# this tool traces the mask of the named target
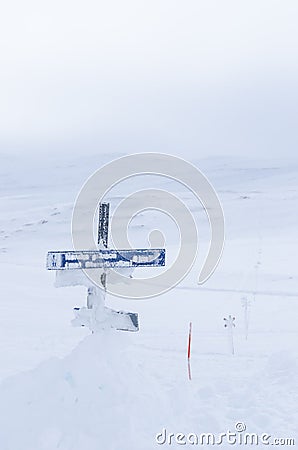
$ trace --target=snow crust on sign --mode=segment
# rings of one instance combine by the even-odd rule
[[[114,207],[132,190],[155,186],[167,189],[179,195],[192,212],[199,225],[200,246],[198,260],[190,274],[174,289],[157,298],[139,302],[108,297],[107,306],[114,309],[139,312],[140,333],[130,334],[112,330],[92,336],[86,328],[72,328],[73,307],[86,306],[86,286],[71,286],[77,283],[71,278],[58,280],[57,284],[69,286],[62,289],[54,289],[55,276],[44,268],[46,255],[50,249],[72,249],[70,225],[74,198],[85,180],[104,161],[99,157],[86,157],[78,160],[41,162],[12,161],[7,167],[4,160],[0,168],[3,184],[0,200],[0,266],[1,272],[0,299],[0,450],[152,450],[156,448],[181,448],[181,445],[157,445],[154,437],[164,428],[170,433],[222,433],[235,430],[235,424],[240,421],[245,423],[247,432],[269,434],[274,438],[295,438],[298,443],[298,330],[297,326],[298,304],[297,233],[298,161],[257,161],[225,158],[197,162],[217,190],[225,212],[226,224],[226,244],[222,260],[213,276],[200,288],[197,284],[197,276],[209,244],[208,222],[200,204],[183,188],[171,181],[143,177],[117,186],[108,199]],[[157,227],[166,234],[167,264],[175,258],[179,234],[166,215],[151,211],[143,213],[132,220],[129,231],[132,247],[146,248],[148,233]],[[188,380],[186,355],[188,327],[191,320],[193,325],[191,370],[192,382]],[[230,354],[228,338],[223,319],[231,315],[236,318],[233,332],[235,355]],[[157,272],[153,269],[135,269],[134,276],[155,276]],[[249,302],[246,316],[241,297],[246,297]],[[217,448],[231,449],[231,445],[223,444]],[[244,338],[248,319],[248,340]]]
[[[89,287],[93,285],[89,278],[86,275],[84,271],[73,269],[74,270],[68,269],[70,270],[65,270],[61,271],[57,270],[55,273],[55,285],[58,289],[58,287],[77,286],[84,286],[88,288]]]

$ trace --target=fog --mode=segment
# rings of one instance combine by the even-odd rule
[[[47,153],[114,152],[126,153],[146,151],[166,152],[182,156],[212,156],[235,155],[261,157],[295,156],[297,146],[298,72],[298,38],[297,23],[298,3],[294,0],[251,0],[247,3],[237,0],[179,1],[173,0],[83,1],[24,1],[16,0],[3,4],[0,21],[0,49],[1,55],[0,150],[2,154],[8,153],[30,155]]]

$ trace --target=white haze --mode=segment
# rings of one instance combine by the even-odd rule
[[[249,155],[266,157],[295,156],[297,141],[297,31],[298,3],[292,0],[211,1],[191,0],[184,2],[175,0],[81,1],[58,0],[41,2],[15,0],[2,5],[0,21],[0,44],[1,60],[0,83],[0,153],[32,155],[50,153],[98,153],[152,151],[173,153],[182,156]]]

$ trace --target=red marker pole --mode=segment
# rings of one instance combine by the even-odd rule
[[[187,353],[188,363],[188,376],[189,380],[193,379],[191,377],[190,357],[191,357],[191,347],[192,329],[192,322],[190,322],[189,327],[188,345]]]

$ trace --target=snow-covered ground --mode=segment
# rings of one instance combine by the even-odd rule
[[[205,159],[194,162],[207,176],[217,191],[223,206],[226,222],[226,242],[223,257],[215,273],[202,287],[196,281],[210,239],[207,219],[201,206],[184,187],[164,179],[153,180],[146,177],[126,182],[112,191],[108,199],[114,205],[135,188],[153,185],[177,193],[190,208],[197,221],[201,244],[197,263],[184,281],[174,289],[156,298],[143,301],[108,298],[109,306],[139,313],[140,333],[111,332],[92,336],[85,328],[72,328],[73,307],[85,305],[86,290],[82,287],[54,289],[54,273],[45,270],[46,251],[71,249],[70,225],[73,203],[85,179],[105,162],[120,155],[86,156],[79,158],[49,158],[34,161],[3,156],[1,165],[0,232],[1,299],[0,304],[0,418],[0,450],[150,450],[156,448],[181,448],[175,441],[177,433],[190,434],[235,432],[238,440],[234,447],[240,447],[239,439],[245,432],[235,431],[235,424],[241,422],[246,425],[246,432],[270,435],[269,444],[276,438],[298,439],[298,270],[296,260],[297,247],[298,161],[258,161],[236,158]],[[148,232],[157,225],[165,233],[168,256],[174,255],[177,247],[177,231],[166,215],[149,211],[132,221],[130,235],[133,245],[146,247]],[[235,355],[231,355],[227,330],[222,319],[230,314],[235,317],[234,341]],[[188,380],[186,353],[189,321],[193,323],[191,372],[192,380]],[[162,445],[163,435],[156,443],[156,435],[164,429],[176,435]],[[245,336],[245,309],[242,303],[243,296],[248,300],[248,340]],[[219,448],[231,448],[225,440]],[[184,447],[196,447],[187,442]],[[295,445],[282,445],[291,449]]]

